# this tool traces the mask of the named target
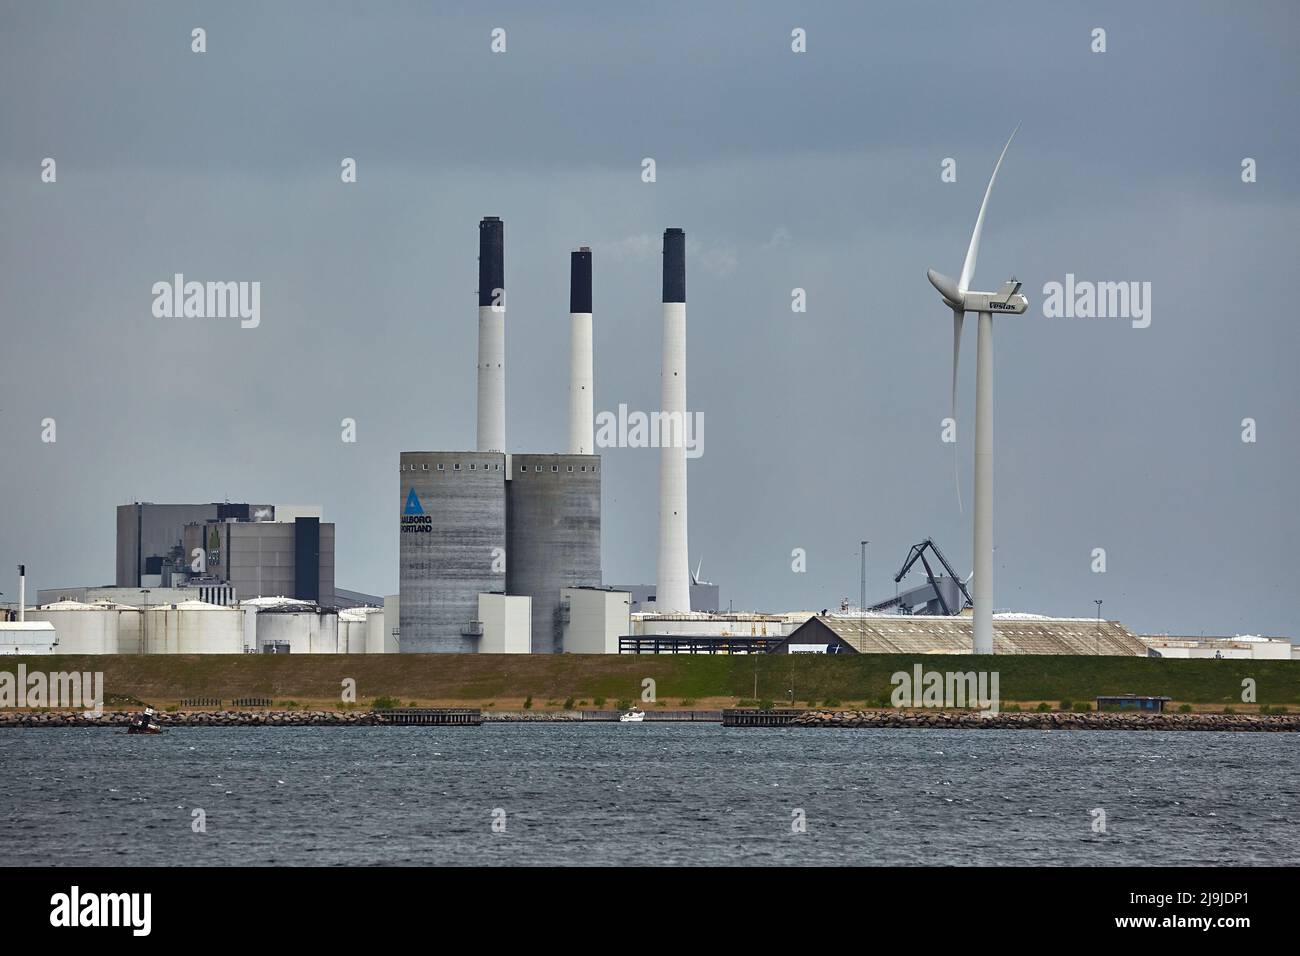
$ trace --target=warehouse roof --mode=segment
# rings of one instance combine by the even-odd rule
[[[812,618],[789,635],[784,644],[824,643],[828,637],[837,638],[859,653],[970,654],[973,649],[971,616],[826,614]],[[994,652],[998,654],[1045,654],[1147,656],[1147,648],[1135,635],[1117,621],[1097,621],[1093,618],[1061,619],[1024,615],[997,615],[994,619]]]

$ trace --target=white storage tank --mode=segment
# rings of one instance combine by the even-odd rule
[[[144,611],[142,633],[144,652],[150,654],[243,654],[244,628],[244,614],[238,608],[221,606],[198,601],[187,601],[182,603],[151,606]]]
[[[58,654],[119,654],[119,615],[115,607],[71,601],[60,601],[30,609],[26,614],[28,620],[50,622],[58,635]]]
[[[340,609],[338,616],[338,628],[339,632],[338,645],[338,653],[361,654],[366,653],[367,630],[367,611],[374,609],[360,608]]]
[[[125,655],[138,655],[143,653],[142,631],[143,613],[141,608],[106,600],[98,600],[91,603],[96,607],[103,607],[108,612],[116,614],[118,622],[118,653]]]
[[[263,608],[258,612],[256,633],[259,653],[328,654],[339,653],[339,619],[337,611],[319,608],[312,603],[295,603]]]

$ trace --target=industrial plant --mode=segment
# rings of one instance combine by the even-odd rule
[[[954,314],[953,411],[955,421],[957,351],[965,311],[979,312],[973,572],[962,577],[930,537],[911,547],[895,577],[895,594],[868,601],[864,550],[860,601],[830,609],[769,613],[722,610],[719,588],[689,568],[686,349],[686,236],[678,227],[663,231],[660,454],[656,583],[609,587],[602,583],[602,458],[595,452],[592,249],[583,245],[570,254],[568,448],[563,452],[511,451],[506,439],[506,299],[504,222],[490,215],[479,222],[476,447],[469,451],[401,451],[398,492],[399,590],[385,597],[335,586],[335,526],[314,506],[237,503],[169,504],[138,502],[118,507],[115,584],[41,589],[35,607],[27,606],[25,568],[19,567],[19,601],[0,612],[0,654],[382,654],[386,653],[591,654],[747,654],[968,653],[1288,659],[1296,653],[1288,638],[1137,635],[1117,621],[1094,618],[1057,618],[994,609],[991,582],[991,315],[1024,313],[1026,302],[1013,278],[997,293],[970,293],[985,213],[1009,140],[988,183],[960,277],[954,281],[932,270],[928,276]]]

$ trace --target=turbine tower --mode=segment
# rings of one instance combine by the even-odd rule
[[[987,186],[959,278],[956,282],[932,269],[928,270],[928,279],[952,310],[954,322],[952,380],[952,418],[956,420],[956,391],[959,353],[963,321],[966,312],[978,312],[977,342],[975,464],[975,503],[973,537],[974,584],[973,615],[973,649],[976,654],[993,653],[992,538],[993,468],[992,416],[992,317],[994,313],[1021,315],[1027,310],[1028,300],[1020,293],[1021,283],[1012,276],[997,293],[970,292],[968,287],[974,275],[986,210],[999,168],[1017,131],[1018,125],[1001,152]]]

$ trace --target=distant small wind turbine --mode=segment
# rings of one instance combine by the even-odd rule
[[[952,418],[956,420],[956,394],[959,352],[965,312],[978,312],[975,453],[975,498],[973,559],[974,563],[973,650],[977,653],[993,653],[992,607],[992,504],[993,474],[992,434],[992,314],[997,313],[1021,315],[1027,311],[1028,301],[1020,292],[1022,284],[1012,276],[997,293],[970,292],[969,286],[974,274],[986,211],[998,170],[1018,129],[1018,125],[1004,147],[996,163],[984,196],[959,278],[956,282],[932,269],[928,270],[928,279],[951,309],[954,319],[952,390]]]

